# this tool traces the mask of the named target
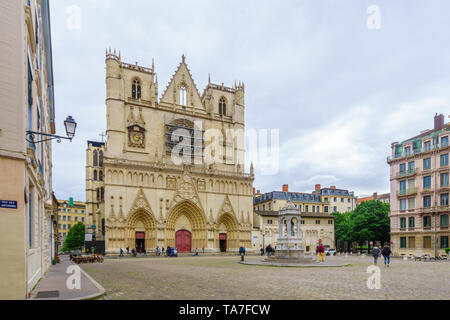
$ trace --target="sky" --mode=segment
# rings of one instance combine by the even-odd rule
[[[278,130],[279,148],[276,158],[278,169],[274,174],[268,174],[259,158],[247,159],[255,164],[254,187],[264,192],[281,189],[282,184],[289,184],[290,191],[311,192],[316,184],[347,189],[360,196],[389,192],[389,168],[385,158],[391,154],[391,142],[404,140],[432,127],[435,113],[450,114],[450,21],[448,17],[450,1],[319,0],[303,1],[225,1],[71,0],[50,0],[57,135],[64,132],[63,120],[70,114],[78,123],[76,135],[72,142],[53,143],[53,189],[58,198],[85,200],[85,169],[87,140],[101,141],[100,134],[106,130],[105,100],[105,49],[110,47],[121,52],[122,61],[150,67],[154,58],[160,97],[184,54],[200,94],[206,85],[210,73],[212,82],[232,86],[235,80],[245,82],[245,120],[247,129],[262,130]]]

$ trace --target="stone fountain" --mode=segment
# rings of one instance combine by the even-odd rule
[[[299,263],[303,264],[308,263],[313,263],[312,256],[305,256],[302,243],[301,228],[301,215],[300,210],[296,208],[289,198],[286,206],[279,211],[278,217],[279,233],[275,249],[275,255],[267,258],[265,261],[270,262],[295,263]]]

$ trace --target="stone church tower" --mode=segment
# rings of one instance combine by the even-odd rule
[[[104,181],[89,182],[89,199],[95,212],[89,212],[89,224],[97,224],[97,239],[104,239],[107,253],[118,253],[119,249],[127,247],[150,251],[158,247],[176,246],[179,252],[188,252],[204,248],[206,252],[237,251],[240,245],[252,250],[251,242],[253,199],[252,185],[254,177],[252,167],[249,175],[244,172],[244,83],[235,84],[232,88],[209,82],[202,94],[198,91],[184,57],[158,101],[158,82],[154,67],[148,68],[122,62],[120,56],[108,49],[106,56],[106,98],[107,138],[104,146],[92,144],[87,149],[87,163],[92,163],[93,147],[100,147],[103,157],[101,170],[104,174]],[[94,166],[87,166],[87,176],[93,175],[90,171],[99,169]]]

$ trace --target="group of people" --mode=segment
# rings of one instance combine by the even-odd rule
[[[239,255],[245,255],[246,249],[245,247],[241,246],[239,249]]]
[[[147,252],[145,248],[141,249],[143,250],[138,251],[137,248],[132,248],[131,251],[131,255],[135,257],[137,256],[137,253],[145,255],[147,254]],[[124,256],[124,251],[121,247],[120,250],[120,256]],[[128,255],[130,255],[130,251],[129,247],[126,248],[127,254]]]
[[[390,257],[391,251],[388,244],[385,244],[381,250],[376,244],[374,247],[372,251],[372,254],[374,258],[374,264],[377,265],[378,258],[382,255],[384,258],[384,265],[388,267],[389,267],[390,263]]]
[[[263,247],[260,248],[260,253],[262,257],[265,253],[266,253],[268,257],[272,256],[273,255],[275,250],[273,248],[271,245],[270,243],[265,249],[265,251]]]
[[[172,247],[168,246],[166,250],[163,246],[161,249],[158,245],[155,250],[155,255],[158,256],[164,255],[167,256],[173,256],[177,257],[178,255],[178,251],[176,247]],[[137,251],[136,248],[132,248],[131,251],[131,255],[135,257],[136,257],[138,252],[139,253],[145,255],[147,253],[145,248],[140,252]],[[192,255],[194,256],[198,256],[199,254],[199,250],[197,247]],[[120,250],[120,256],[124,256],[124,251],[121,247]],[[130,255],[130,250],[128,246],[126,249],[127,255]],[[241,247],[239,252],[243,251],[245,255],[245,248]],[[203,247],[202,250],[203,254],[205,253],[205,249]]]

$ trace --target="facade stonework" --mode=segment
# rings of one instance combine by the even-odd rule
[[[244,84],[228,87],[209,82],[201,96],[197,89],[184,57],[158,101],[158,82],[154,67],[148,68],[122,62],[119,54],[108,51],[106,57],[106,98],[107,142],[103,145],[91,143],[87,151],[86,182],[88,223],[96,226],[96,240],[104,238],[106,253],[118,253],[120,249],[125,247],[150,250],[160,247],[177,247],[180,253],[204,248],[206,252],[237,251],[241,245],[251,249],[252,211],[252,183],[255,175],[245,173],[243,162],[240,157],[244,151],[244,137],[239,135],[232,139],[226,137],[230,130],[244,130]],[[217,148],[211,147],[214,139],[208,139],[207,134],[212,131],[223,133]],[[214,157],[219,153],[221,161],[211,163],[205,162],[202,156],[210,149]],[[172,155],[177,145],[181,145],[183,158],[181,164]],[[94,150],[103,154],[102,165],[94,166]],[[103,172],[103,181],[93,181],[94,170]]]

